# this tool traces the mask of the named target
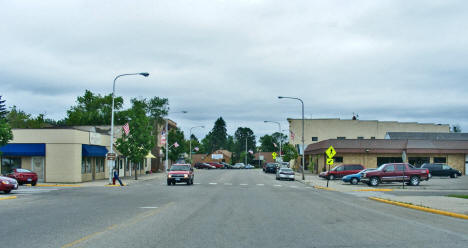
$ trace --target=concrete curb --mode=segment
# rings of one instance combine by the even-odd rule
[[[30,186],[33,187],[82,187],[82,185],[66,184],[38,184],[35,186]]]
[[[0,197],[0,200],[6,200],[13,199],[17,199],[17,197],[15,196],[10,196],[6,197]]]
[[[385,192],[389,192],[394,190],[392,189],[360,189],[356,190],[352,190],[355,191],[374,191]]]
[[[337,191],[337,190],[333,188],[320,186],[314,185],[313,187],[317,189],[319,189],[331,191]]]
[[[464,219],[468,220],[468,215],[461,214],[452,212],[435,209],[413,205],[401,202],[375,197],[369,197],[369,199],[393,205],[404,207],[436,214],[448,216],[456,218]]]

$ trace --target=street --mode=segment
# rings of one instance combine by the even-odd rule
[[[445,247],[466,247],[468,243],[468,221],[384,204],[349,194],[315,189],[295,181],[276,181],[273,174],[264,174],[260,169],[250,170],[195,170],[195,185],[190,186],[183,184],[168,187],[163,177],[123,187],[91,187],[47,189],[29,189],[25,192],[12,192],[19,197],[13,200],[0,201],[0,213],[2,217],[0,229],[2,247]]]

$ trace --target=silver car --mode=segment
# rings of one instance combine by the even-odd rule
[[[276,180],[281,180],[285,179],[294,181],[295,177],[295,174],[293,170],[289,168],[286,168],[282,167],[284,168],[279,168],[276,173]]]

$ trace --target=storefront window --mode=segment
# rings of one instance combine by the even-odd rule
[[[87,158],[83,157],[82,158],[81,173],[84,174],[86,173],[86,159]]]
[[[86,172],[84,173],[91,173],[91,157],[87,157],[86,160]]]
[[[1,164],[1,173],[3,174],[10,173],[13,169],[20,168],[21,168],[21,158],[19,157],[2,157]]]
[[[446,157],[434,157],[434,163],[446,163]]]

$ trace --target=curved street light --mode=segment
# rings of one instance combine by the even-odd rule
[[[116,76],[113,82],[112,101],[111,123],[111,129],[110,148],[110,153],[114,152],[113,148],[114,136],[114,104],[115,88],[116,80],[121,77],[123,76],[140,75],[146,77],[150,76],[148,72],[139,72],[141,73],[137,73],[121,74],[117,76]],[[109,184],[113,183],[112,182],[112,171],[115,167],[115,160],[109,160]]]
[[[165,148],[165,172],[167,172],[168,166],[168,142],[169,144],[168,135],[168,118],[166,118],[165,123],[165,135],[166,139]],[[186,111],[185,110],[181,111],[168,113],[168,115],[171,114],[181,113],[185,114],[189,112]]]
[[[205,128],[205,126],[201,125],[202,126],[197,126],[190,128],[189,134],[190,132],[189,139],[190,141],[189,142],[190,146],[189,144],[189,155],[190,161],[192,164],[192,148],[191,144],[192,140],[191,137],[192,133],[192,129],[199,128]]]
[[[281,136],[282,132],[281,126],[280,122],[273,121],[269,121],[265,120],[264,123],[273,123],[277,124],[279,128],[280,140],[280,154],[281,162],[283,162],[282,159],[282,134]]]
[[[304,104],[301,98],[292,97],[278,96],[278,99],[291,99],[300,101],[302,105],[302,151],[303,149],[302,158],[302,180],[305,180],[304,170],[305,168],[305,155],[304,138]]]

